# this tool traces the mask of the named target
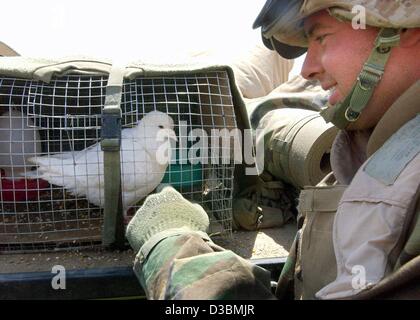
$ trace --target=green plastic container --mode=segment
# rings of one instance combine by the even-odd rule
[[[202,183],[203,179],[202,174],[202,164],[192,164],[188,161],[183,164],[179,164],[179,153],[177,149],[176,154],[177,163],[169,165],[163,178],[161,183],[166,183],[171,185],[176,188],[179,187],[183,187],[194,186]]]

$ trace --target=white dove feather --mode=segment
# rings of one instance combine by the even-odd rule
[[[138,125],[132,128],[122,129],[121,152],[122,199],[125,218],[127,209],[145,197],[159,185],[166,171],[168,161],[157,161],[156,156],[158,149],[167,150],[170,146],[169,138],[176,139],[173,121],[169,116],[161,112],[154,111],[145,115]],[[62,186],[71,193],[78,196],[85,196],[90,203],[103,207],[104,201],[103,153],[99,142],[81,151],[60,153],[48,156],[34,157],[29,158],[28,161],[38,166],[37,171],[29,174],[46,180],[51,184]],[[159,130],[166,130],[166,138],[161,141],[156,140]]]

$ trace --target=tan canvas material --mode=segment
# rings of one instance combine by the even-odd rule
[[[295,299],[315,299],[315,293],[330,282],[336,277],[336,263],[332,238],[332,228],[336,211],[343,193],[347,186],[339,185],[337,186],[328,186],[306,187],[301,193],[299,199],[299,214],[305,219],[303,224],[301,238],[298,244],[298,253],[295,271]]]
[[[244,98],[251,99],[266,96],[276,88],[287,81],[289,73],[293,66],[293,60],[288,60],[283,58],[275,52],[268,49],[261,45],[259,45],[251,50],[242,58],[230,64],[234,72],[237,85],[241,92]]]
[[[257,45],[244,44],[240,49],[226,52],[225,48],[216,48],[195,52],[191,54],[191,60],[220,65],[229,65],[233,70],[235,75],[236,83],[244,98],[249,99],[264,97],[284,83],[288,80],[289,73],[293,67],[294,61],[285,59],[273,51],[268,49],[262,44],[258,43]]]
[[[19,54],[14,50],[10,47],[4,43],[0,41],[0,56],[19,56]]]
[[[266,96],[254,99],[245,99],[246,104],[252,128],[257,128],[260,121],[268,112],[283,108],[295,108],[315,111],[319,111],[326,105],[328,98],[327,90],[325,92],[316,80],[305,80],[301,75],[297,75],[279,86]]]
[[[108,76],[112,66],[112,60],[100,60],[90,57],[77,56],[79,57],[68,57],[60,59],[47,59],[20,57],[5,57],[0,60],[0,76],[6,76],[50,82],[53,77],[58,77],[73,74],[80,75],[87,74]],[[133,79],[140,76],[147,77],[182,74],[185,75],[224,70],[229,74],[229,86],[232,92],[236,116],[237,114],[238,127],[246,129],[250,128],[249,120],[244,101],[235,81],[234,73],[231,67],[225,65],[221,65],[201,63],[177,64],[156,65],[152,64],[145,64],[141,62],[131,62],[126,65],[124,72],[124,78],[129,79]]]
[[[256,230],[266,228],[280,227],[294,218],[294,197],[297,197],[298,191],[290,186],[285,185],[282,181],[276,180],[267,172],[263,172],[257,179],[256,184],[250,186],[242,191],[233,201],[233,207],[234,229],[242,228],[248,230]]]

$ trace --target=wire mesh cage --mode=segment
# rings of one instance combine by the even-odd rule
[[[42,81],[0,76],[0,166],[1,170],[0,251],[6,252],[15,251],[52,250],[81,247],[101,246],[101,230],[103,222],[103,193],[98,193],[94,202],[95,181],[102,179],[103,157],[100,146],[102,120],[101,115],[105,101],[108,77],[99,75],[67,75],[54,78],[48,83]],[[132,183],[146,188],[138,188],[132,202],[125,205],[126,216],[133,215],[144,199],[160,183],[170,183],[186,198],[202,205],[210,217],[210,232],[230,233],[232,229],[232,204],[234,161],[230,156],[232,149],[230,143],[214,151],[209,151],[211,143],[219,143],[221,129],[234,130],[237,126],[228,72],[215,70],[192,74],[173,74],[149,77],[141,76],[131,80],[124,79],[121,104],[122,146],[128,149],[128,153],[121,152],[121,182],[123,195],[132,191]],[[171,117],[177,138],[172,158],[163,171],[153,172],[156,168],[147,163],[147,152],[137,152],[137,140],[131,133],[133,129],[139,126],[145,116],[156,110]],[[210,142],[197,149],[193,144],[205,138]]]

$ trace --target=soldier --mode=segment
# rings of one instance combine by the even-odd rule
[[[305,78],[318,80],[324,89],[331,90],[328,107],[322,111],[323,117],[341,129],[334,142],[331,157],[333,171],[318,186],[305,188],[300,194],[299,211],[302,223],[280,277],[275,295],[271,293],[269,272],[214,244],[205,233],[208,223],[207,215],[199,205],[189,203],[170,186],[149,197],[128,226],[127,237],[131,245],[137,252],[134,269],[149,299],[259,299],[282,298],[291,295],[297,299],[420,298],[420,223],[419,219],[420,147],[420,107],[418,102],[420,70],[420,3],[416,0],[394,1],[370,0],[312,0],[267,0],[253,27],[261,27],[264,44],[289,59],[308,51],[301,73]],[[365,19],[367,29],[359,28]]]

